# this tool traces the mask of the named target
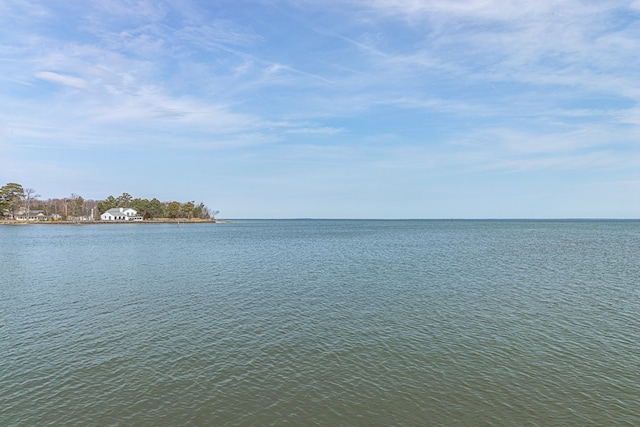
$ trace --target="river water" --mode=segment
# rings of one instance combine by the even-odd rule
[[[247,220],[224,224],[133,224],[0,226],[0,426],[172,425],[270,425],[583,426],[640,425],[640,221],[431,221]]]

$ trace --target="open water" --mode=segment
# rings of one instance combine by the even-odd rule
[[[640,221],[388,221],[284,220],[280,221],[239,221],[229,224],[170,224],[0,226],[0,426],[139,426],[223,425],[626,426],[640,426]]]

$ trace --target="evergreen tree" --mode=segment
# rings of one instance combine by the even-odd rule
[[[8,183],[0,188],[0,212],[7,212],[13,219],[20,206],[20,205],[25,195],[22,185],[15,183]]]
[[[176,218],[179,216],[180,212],[180,203],[176,201],[172,201],[167,204],[165,208],[165,212],[168,218]]]

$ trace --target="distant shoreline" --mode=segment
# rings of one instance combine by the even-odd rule
[[[29,221],[7,220],[1,220],[0,225],[13,225],[17,226],[38,225],[101,225],[116,224],[120,225],[129,224],[199,224],[207,223],[220,224],[229,223],[225,220],[211,219],[160,219],[156,220],[133,221],[127,220],[106,220],[84,221]]]

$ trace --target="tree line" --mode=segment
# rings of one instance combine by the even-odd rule
[[[112,208],[134,208],[144,219],[177,218],[194,219],[214,219],[219,211],[212,211],[202,203],[191,201],[181,203],[177,201],[161,202],[156,198],[150,199],[134,198],[128,192],[116,197],[110,195],[103,200],[87,200],[73,192],[69,197],[44,199],[31,188],[25,188],[19,183],[8,183],[0,188],[0,217],[14,219],[31,215],[36,212],[41,213],[44,218],[52,220],[58,219],[65,220],[89,220],[98,219],[101,214]]]

